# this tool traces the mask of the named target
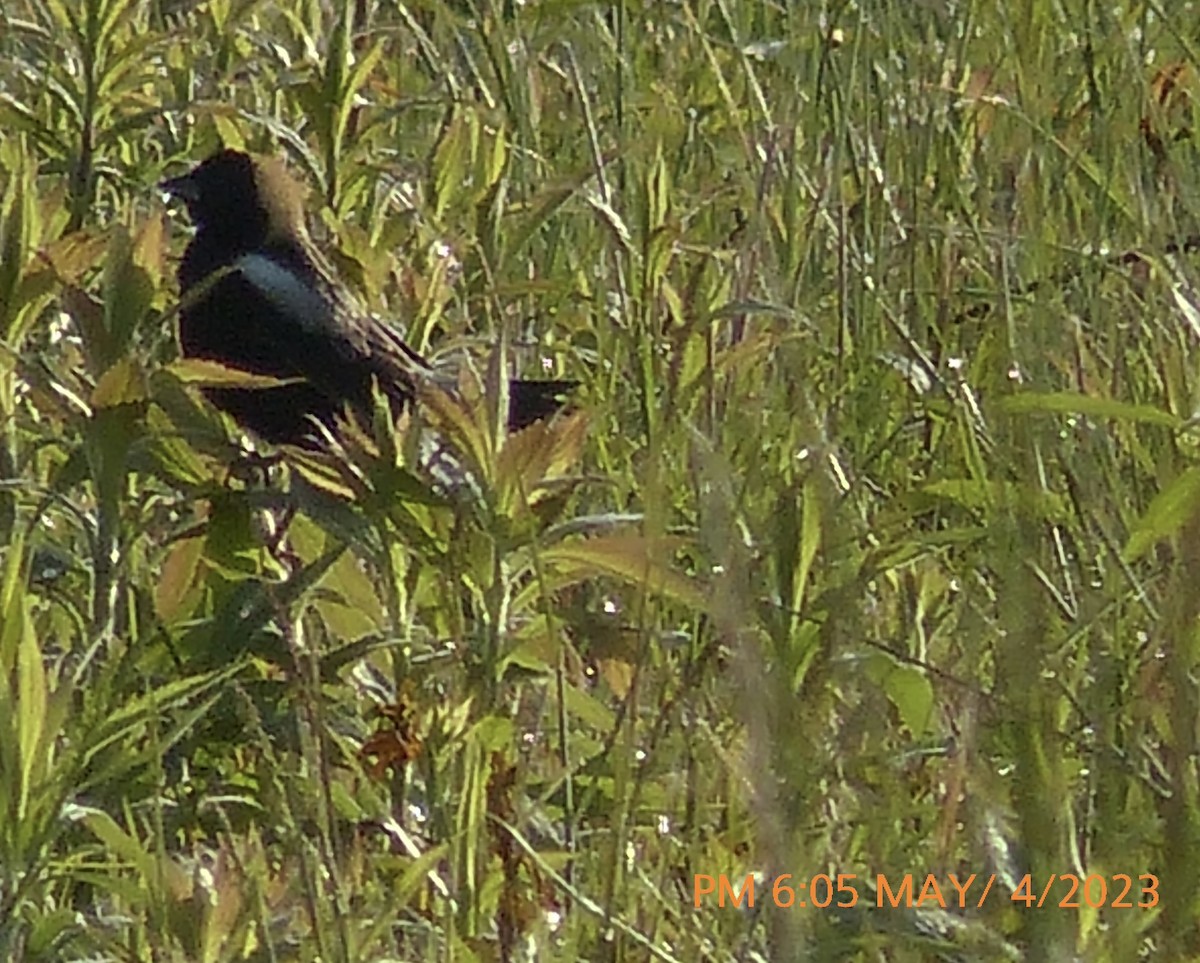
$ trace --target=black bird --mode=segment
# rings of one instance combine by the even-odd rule
[[[314,419],[332,430],[347,407],[364,419],[373,411],[373,382],[398,406],[412,401],[417,383],[435,377],[431,366],[390,327],[362,310],[333,274],[310,239],[305,222],[302,190],[279,161],[227,148],[209,157],[187,174],[164,182],[161,187],[184,203],[197,228],[179,267],[179,285],[186,302],[178,323],[183,356],[218,362],[227,367],[291,382],[267,388],[208,388],[205,395],[244,428],[272,443],[320,447]],[[520,429],[558,410],[575,381],[510,381],[508,425]],[[200,287],[190,304],[186,297]]]

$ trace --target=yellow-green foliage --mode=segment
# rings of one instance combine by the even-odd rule
[[[1200,527],[1196,432],[1200,167],[1193,128],[1196,24],[1188,5],[680,2],[319,2],[315,0],[9,0],[0,15],[0,960],[521,960],[1200,960]],[[314,232],[349,285],[423,352],[462,371],[457,396],[430,388],[415,414],[347,432],[335,457],[248,461],[231,426],[202,401],[195,385],[231,375],[176,358],[174,265],[187,232],[155,187],[223,144],[283,155],[309,187]],[[501,428],[503,370],[580,380],[575,413],[506,438]],[[874,907],[913,873],[913,906]],[[976,875],[963,908],[948,881]]]

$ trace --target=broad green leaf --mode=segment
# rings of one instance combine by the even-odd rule
[[[908,727],[914,739],[922,739],[933,722],[934,692],[927,673],[916,666],[898,661],[882,652],[876,652],[869,661],[869,674],[882,688],[896,709],[902,723]]]

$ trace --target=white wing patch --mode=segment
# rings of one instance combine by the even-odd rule
[[[232,267],[249,282],[279,311],[308,331],[326,336],[337,331],[329,303],[322,293],[295,273],[271,258],[258,253],[248,253],[238,258]]]

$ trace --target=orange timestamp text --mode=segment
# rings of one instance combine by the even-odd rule
[[[997,884],[997,874],[944,875],[907,873],[894,876],[880,873],[872,877],[851,873],[839,874],[820,873],[798,879],[789,873],[770,879],[751,873],[739,881],[726,875],[695,874],[693,880],[693,906],[707,906],[749,908],[764,904],[780,908],[853,908],[864,898],[874,908],[981,908],[990,900],[1002,899],[1026,908],[1051,906],[1063,909],[1095,908],[1126,909],[1151,909],[1159,904],[1159,881],[1156,875],[1051,874],[1042,881],[1027,873],[1013,885]]]

